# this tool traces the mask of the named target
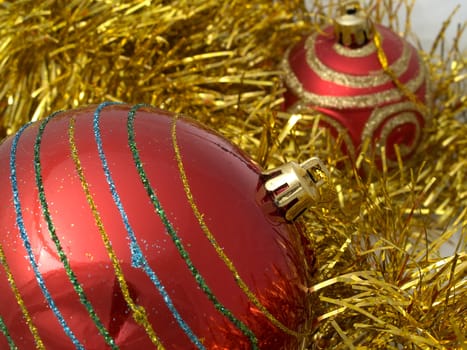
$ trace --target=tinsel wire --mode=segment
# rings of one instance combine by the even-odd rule
[[[393,82],[402,93],[412,102],[419,107],[422,112],[427,115],[431,115],[429,109],[426,104],[421,102],[419,98],[402,83],[394,72],[390,69],[386,55],[382,47],[381,39],[381,35],[376,29],[375,31],[373,41],[375,44],[377,51],[377,56],[381,66],[386,74],[389,75]]]

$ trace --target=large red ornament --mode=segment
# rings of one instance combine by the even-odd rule
[[[24,128],[15,136],[4,141],[0,147],[0,191],[2,202],[0,209],[0,240],[2,251],[0,271],[0,348],[4,349],[14,342],[19,349],[32,349],[41,345],[50,350],[81,349],[150,349],[163,346],[168,349],[248,349],[252,348],[277,349],[294,342],[293,334],[303,320],[302,296],[298,286],[300,281],[299,258],[292,242],[300,233],[299,227],[283,218],[262,185],[259,168],[231,143],[183,117],[176,119],[170,114],[150,107],[103,104],[98,106],[63,112]],[[289,332],[280,329],[255,304],[237,278],[242,279],[256,298]],[[202,228],[203,221],[226,256],[221,256]],[[19,308],[20,300],[24,301],[24,309]],[[239,275],[233,273],[229,261]],[[202,217],[194,215],[197,209]]]
[[[384,145],[388,164],[395,164],[396,158],[393,145],[399,145],[402,158],[410,158],[414,153],[422,138],[422,130],[429,117],[428,109],[425,105],[428,101],[428,86],[426,70],[415,48],[401,37],[384,26],[372,23],[362,15],[357,2],[343,7],[344,15],[336,19],[335,25],[325,28],[323,32],[314,33],[287,52],[283,62],[288,90],[285,96],[285,105],[290,113],[319,114],[321,126],[328,128],[333,136],[343,135],[344,149],[354,159],[364,140],[369,137],[378,151]],[[387,59],[387,68],[383,69],[384,64],[381,60]],[[375,34],[379,40],[374,40]]]

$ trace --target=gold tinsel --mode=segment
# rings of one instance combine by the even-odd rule
[[[429,52],[419,51],[428,66],[433,86],[433,123],[426,131],[426,136],[417,157],[391,171],[375,167],[372,153],[364,148],[354,166],[336,167],[347,159],[318,125],[316,116],[293,116],[280,111],[283,89],[279,64],[286,48],[305,34],[321,28],[337,11],[336,1],[313,1],[309,13],[301,1],[241,0],[235,1],[201,0],[147,1],[67,0],[17,1],[0,1],[0,138],[13,133],[26,122],[43,118],[53,111],[112,99],[131,103],[146,102],[172,111],[185,113],[218,130],[246,151],[266,168],[287,160],[302,160],[317,154],[330,165],[334,197],[309,212],[304,219],[317,259],[307,287],[312,316],[304,326],[311,335],[303,341],[302,349],[465,349],[467,329],[466,241],[467,217],[467,126],[461,119],[467,109],[466,86],[466,54],[459,51],[459,43],[466,24],[459,25],[454,42],[446,42],[443,31],[452,24],[447,19]],[[413,42],[417,38],[410,28],[413,0],[373,0],[367,5],[374,22],[383,22]],[[451,242],[452,254],[442,257],[438,248]],[[408,14],[406,22],[399,23],[402,11]],[[359,168],[367,169],[367,176],[362,180]]]

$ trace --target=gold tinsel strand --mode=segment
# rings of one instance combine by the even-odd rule
[[[0,138],[15,131],[28,121],[42,118],[53,111],[108,100],[150,103],[175,112],[182,112],[216,129],[241,147],[266,168],[287,160],[302,161],[312,155],[318,155],[329,164],[334,196],[311,210],[304,219],[310,241],[317,254],[317,265],[309,271],[311,277],[305,287],[312,316],[307,322],[311,335],[303,344],[302,349],[398,349],[402,348],[441,349],[465,348],[467,297],[466,275],[467,185],[467,125],[460,120],[467,110],[466,83],[466,54],[458,49],[466,24],[459,25],[456,37],[449,43],[444,37],[445,28],[454,25],[447,19],[429,51],[418,50],[428,67],[432,83],[433,119],[417,156],[394,170],[378,170],[369,147],[363,149],[354,168],[327,133],[318,127],[318,117],[313,115],[295,116],[281,111],[283,87],[279,65],[285,49],[305,34],[321,29],[336,14],[337,1],[311,1],[310,12],[305,11],[302,1],[254,1],[180,0],[168,1],[37,1],[23,0],[0,2],[0,122]],[[412,42],[417,38],[410,25],[414,2],[407,0],[372,0],[366,5],[374,22],[385,23]],[[439,248],[453,241],[452,255],[440,257]],[[368,175],[362,180],[359,168],[367,168]],[[400,22],[402,12],[409,14],[404,22]],[[337,141],[344,142],[344,134]],[[336,167],[344,162],[346,167]]]

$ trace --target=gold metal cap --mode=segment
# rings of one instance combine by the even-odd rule
[[[372,23],[361,8],[359,1],[348,1],[341,6],[341,16],[335,19],[334,30],[335,28],[335,34],[340,44],[347,47],[356,48],[361,47],[368,43],[373,36],[374,31]]]
[[[263,172],[263,176],[265,179],[264,186],[267,192],[271,194],[276,206],[284,210],[286,220],[290,221],[294,220],[319,200],[320,196],[319,187],[326,183],[329,176],[329,171],[318,157],[313,157],[300,164],[294,162],[290,162],[273,169]]]

